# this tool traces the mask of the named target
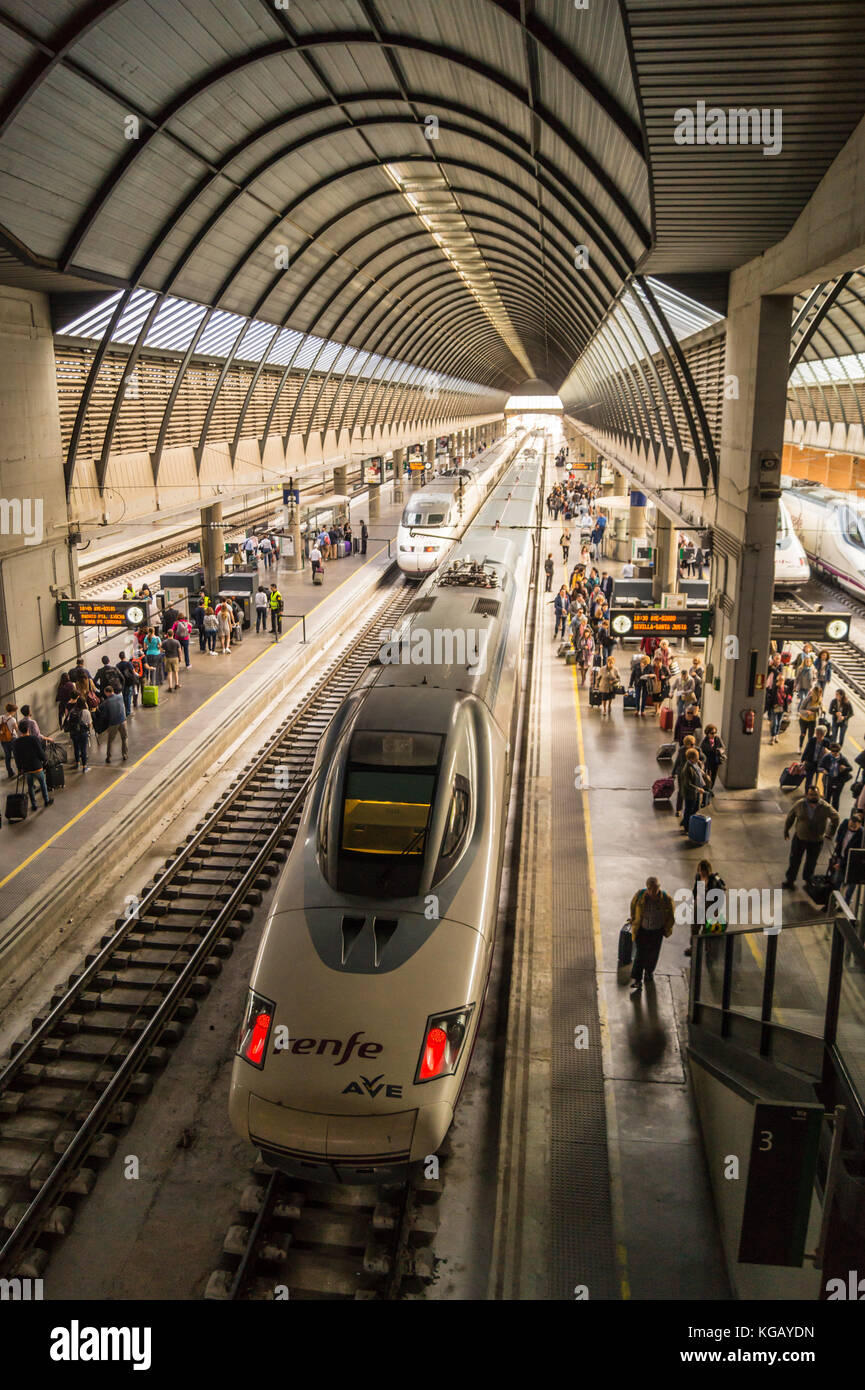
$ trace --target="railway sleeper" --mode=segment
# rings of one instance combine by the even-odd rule
[[[80,1167],[64,1186],[63,1197],[71,1195],[82,1197],[88,1197],[96,1184],[97,1174],[92,1167]],[[38,1192],[55,1167],[54,1155],[44,1152],[34,1165],[29,1175],[29,1186],[31,1191]]]
[[[275,1203],[272,1214],[275,1221],[293,1221],[299,1219],[305,1200],[303,1194],[297,1193],[291,1193],[279,1198]],[[245,1214],[256,1216],[261,1208],[264,1198],[264,1188],[256,1184],[249,1184],[243,1191],[240,1202],[240,1210]]]
[[[57,1041],[60,1049],[47,1049],[44,1043],[38,1052],[48,1051],[45,1061],[62,1055],[64,1060],[80,1060],[98,1061],[103,1068],[116,1069],[121,1066],[132,1047],[132,1040],[127,1045],[120,1042],[113,1033],[102,1033],[88,1032],[66,1040],[47,1040],[47,1042]],[[170,1056],[169,1049],[154,1045],[142,1062],[142,1070],[155,1072],[165,1066]]]
[[[95,1161],[100,1163],[107,1162],[114,1156],[117,1148],[117,1140],[115,1136],[107,1134],[100,1134],[94,1138],[88,1146],[85,1161],[90,1164]],[[63,1154],[75,1138],[77,1132],[73,1129],[68,1129],[58,1133],[53,1140],[53,1153],[58,1156]]]
[[[163,951],[167,948],[176,951],[184,951],[190,954],[197,948],[198,942],[182,932],[165,931],[155,936],[137,936],[128,940],[138,954],[154,951]],[[228,959],[233,952],[233,943],[229,940],[222,938],[211,947],[213,955],[222,959]],[[149,963],[149,957],[145,954],[142,961],[143,965]]]
[[[37,1234],[41,1236],[64,1237],[69,1234],[73,1220],[72,1208],[62,1205],[53,1209],[41,1220]],[[5,1230],[13,1230],[26,1214],[29,1205],[24,1202],[16,1202],[9,1206],[3,1214],[2,1223]]]
[[[101,993],[116,988],[156,990],[166,993],[172,988],[175,982],[173,977],[184,969],[188,962],[176,958],[175,953],[165,953],[166,963],[155,960],[148,963],[138,962],[120,975],[98,977],[98,988]],[[217,977],[222,969],[221,961],[214,958],[209,958],[200,965],[201,973],[190,982],[187,991],[194,999],[202,997],[211,990],[209,982],[205,977]]]
[[[292,1235],[288,1232],[268,1232],[256,1245],[254,1253],[256,1259],[270,1263],[282,1263],[285,1259],[292,1242]],[[224,1254],[242,1257],[246,1252],[251,1233],[251,1228],[238,1224],[229,1227],[223,1245]]]

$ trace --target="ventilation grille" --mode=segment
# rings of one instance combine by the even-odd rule
[[[472,612],[493,618],[497,616],[501,605],[499,601],[492,599],[481,597],[476,600],[472,608]]]

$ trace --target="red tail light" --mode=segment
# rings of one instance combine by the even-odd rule
[[[421,1052],[415,1079],[416,1084],[429,1081],[453,1074],[456,1070],[474,1005],[465,1008],[453,1010],[428,1017],[424,1031]]]
[[[434,1027],[429,1031],[420,1070],[420,1079],[425,1080],[439,1075],[443,1066],[447,1041],[447,1034],[440,1027]]]
[[[246,1061],[260,1069],[264,1066],[267,1044],[275,1010],[275,1004],[250,989],[243,1023],[239,1032],[236,1051]]]

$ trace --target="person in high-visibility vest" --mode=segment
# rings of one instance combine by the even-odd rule
[[[271,584],[270,589],[269,601],[271,617],[271,629],[275,637],[281,635],[282,629],[282,623],[283,601],[282,596],[275,584]]]

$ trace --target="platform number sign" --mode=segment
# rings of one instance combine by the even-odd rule
[[[750,1158],[738,1257],[740,1263],[768,1264],[801,1268],[813,1194],[817,1155],[824,1110],[820,1105],[762,1102],[755,1105]]]

